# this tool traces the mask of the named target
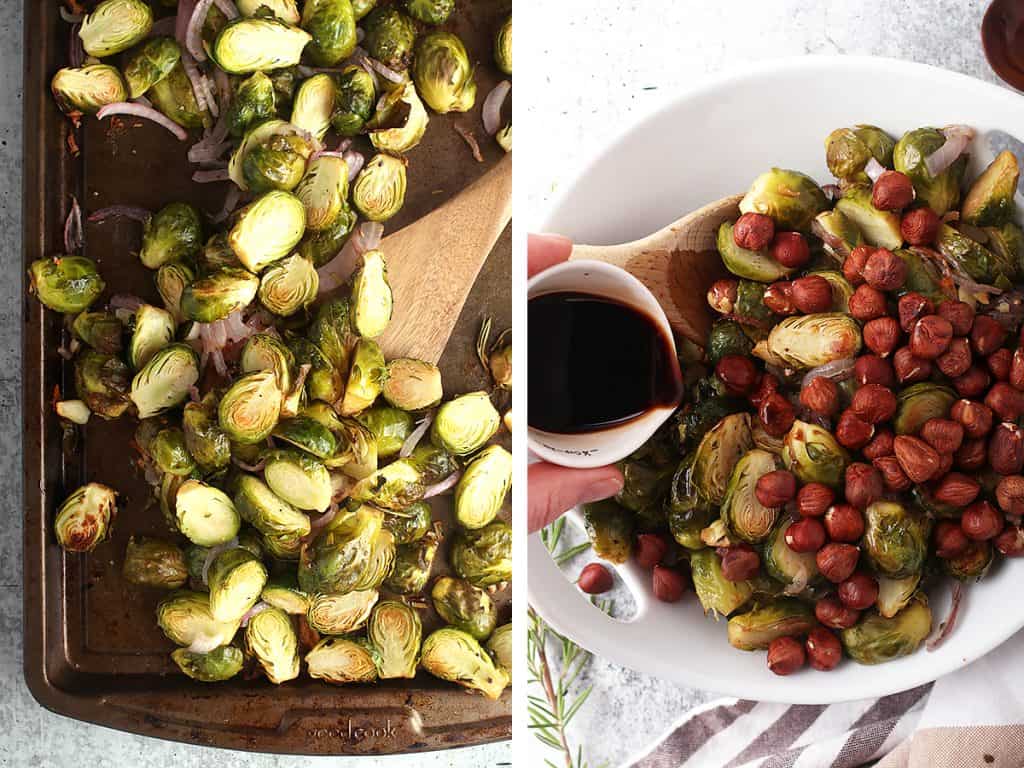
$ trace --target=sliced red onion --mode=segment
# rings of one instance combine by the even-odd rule
[[[974,137],[974,130],[968,127],[959,125],[946,127],[942,132],[946,137],[945,143],[925,159],[926,167],[932,177],[938,176],[950,167],[963,153]]]
[[[249,621],[255,616],[270,608],[271,606],[263,601],[259,601],[243,615],[240,621],[240,626],[244,628],[248,626]]]
[[[851,250],[843,239],[830,231],[825,227],[815,218],[811,224],[811,229],[812,233],[822,240],[827,249],[843,260],[850,255]]]
[[[110,300],[108,304],[110,308],[115,310],[120,309],[128,310],[135,313],[144,303],[142,299],[136,296],[128,294],[115,294]]]
[[[150,120],[160,125],[176,136],[181,141],[185,141],[189,135],[185,129],[155,109],[130,102],[117,102],[102,107],[97,113],[97,118],[101,120],[111,115],[129,115]]]
[[[381,62],[371,57],[367,56],[365,60],[368,65],[385,79],[393,83],[402,83],[406,78],[400,73],[388,67]]]
[[[823,376],[837,383],[848,379],[852,374],[855,363],[855,358],[846,358],[838,360],[832,361],[821,366],[816,367],[807,372],[803,378],[801,384],[801,388],[805,388],[816,378]]]
[[[229,549],[238,547],[238,538],[233,538],[224,544],[216,545],[209,549],[204,560],[201,572],[201,576],[203,584],[208,584],[208,571],[214,559],[221,553]]]
[[[455,472],[444,480],[436,484],[426,488],[423,497],[425,499],[444,494],[456,485],[461,477],[462,474],[461,470]]]
[[[226,16],[229,21],[238,18],[240,14],[235,4],[232,0],[214,0],[215,3],[219,10]]]
[[[926,247],[913,247],[909,249],[926,261],[934,265],[957,286],[973,294],[980,295],[992,294],[997,295],[1002,293],[1002,289],[989,285],[975,282],[964,270],[956,259],[955,254],[944,252],[941,246],[937,251]]]
[[[234,456],[230,457],[234,464],[244,470],[251,473],[257,473],[262,472],[266,464],[266,460],[261,460],[255,464],[249,464]]]
[[[882,165],[872,156],[865,166],[864,170],[872,182],[876,182],[878,179],[887,169]]]
[[[343,153],[351,147],[352,143],[352,138],[345,138],[340,141],[338,145],[333,151]]]
[[[208,108],[206,91],[201,82],[201,74],[197,66],[196,61],[187,51],[181,51],[181,63],[190,83],[199,112],[207,111]]]
[[[188,21],[185,33],[185,47],[197,62],[204,62],[207,58],[201,39],[201,31],[213,0],[197,0]],[[179,16],[181,11],[179,8]]]
[[[237,310],[220,321],[224,333],[225,343],[242,341],[248,338],[256,332],[254,328],[244,321],[242,310]]]
[[[84,236],[82,220],[81,209],[76,198],[72,194],[71,198],[72,204],[64,226],[64,245],[66,254],[71,254],[82,248],[84,244]]]
[[[359,259],[365,252],[377,248],[383,234],[383,225],[379,222],[363,222],[353,232],[339,253],[329,262],[318,269],[319,285],[318,295],[324,295],[344,284],[355,270]]]
[[[241,198],[241,190],[235,185],[231,185],[227,193],[223,207],[212,219],[214,223],[219,224],[227,220],[238,205]]]
[[[196,0],[178,0],[175,31],[174,34],[180,46],[184,47],[186,42],[186,35],[189,22],[196,4]]]
[[[833,202],[842,198],[842,190],[838,185],[832,184],[827,184],[822,186],[822,190],[825,194],[829,201]]]
[[[218,118],[220,114],[220,106],[217,99],[216,90],[213,84],[205,73],[200,73],[200,82],[207,100],[208,107],[213,117]]]
[[[133,99],[133,103],[139,104],[143,106],[153,108],[152,102],[147,98],[143,95],[144,96],[139,96]]]
[[[230,81],[226,72],[218,67],[214,71],[214,79],[218,94],[220,104],[223,112],[226,112],[231,103],[232,97],[232,93],[230,85]]]
[[[84,14],[75,14],[68,11],[62,4],[59,8],[59,13],[63,21],[70,24],[80,24],[84,18]]]
[[[475,137],[472,133],[461,126],[457,123],[453,123],[453,128],[463,139],[470,148],[474,158],[478,162],[483,162],[483,158],[478,144]]]
[[[312,541],[320,531],[330,524],[337,514],[339,510],[339,506],[337,502],[332,501],[327,511],[320,515],[315,519],[311,519],[310,532],[301,539],[305,542]]]
[[[405,458],[411,455],[433,422],[435,414],[431,410],[420,422],[403,443],[399,453],[399,458]]]
[[[150,37],[175,36],[177,21],[177,15],[165,17],[154,21],[150,33]]]
[[[227,168],[220,168],[220,169],[196,171],[193,175],[192,180],[197,183],[202,184],[229,181],[230,179],[229,173]]]
[[[189,150],[188,157],[189,161],[196,164],[206,164],[220,161],[225,152],[233,146],[233,142],[224,142],[214,145],[205,145],[199,144],[195,145]]]
[[[342,156],[348,168],[348,177],[350,182],[354,181],[365,164],[365,158],[363,154],[357,151],[349,149],[345,151]]]
[[[189,397],[191,402],[195,403],[199,403],[202,399],[201,394],[197,386],[194,385],[189,388]]]
[[[84,63],[85,56],[83,44],[79,34],[81,24],[76,24],[71,27],[69,47],[69,62],[72,67],[76,68],[81,67]]]
[[[344,159],[344,153],[342,152],[331,150],[324,150],[310,155],[310,162],[321,157],[332,157],[340,159]]]
[[[964,589],[961,582],[954,580],[952,592],[952,601],[949,615],[945,621],[940,624],[939,631],[935,638],[931,639],[926,644],[926,649],[930,652],[936,650],[945,640],[951,634],[956,622],[962,601]]]
[[[494,87],[487,96],[482,107],[482,119],[484,128],[487,134],[493,136],[501,128],[501,108],[512,87],[511,83],[507,80],[503,80]]]

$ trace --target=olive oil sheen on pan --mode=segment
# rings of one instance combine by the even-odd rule
[[[590,432],[622,424],[655,409],[678,404],[683,392],[681,374],[670,341],[651,317],[639,310],[609,298],[578,292],[553,292],[532,298],[528,304],[528,424],[532,428],[552,433],[571,434]]]

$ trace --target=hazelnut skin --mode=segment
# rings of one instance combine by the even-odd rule
[[[911,330],[908,345],[911,351],[915,356],[926,359],[935,359],[947,350],[953,337],[952,325],[939,315],[926,315],[918,320]]]
[[[748,545],[743,544],[725,548],[719,548],[718,552],[721,559],[721,569],[723,577],[727,580],[733,582],[745,581],[755,576],[760,569],[760,559],[758,553]]]
[[[794,301],[793,292],[793,283],[786,281],[779,281],[770,285],[763,294],[762,301],[769,310],[778,315],[789,316],[797,313],[798,309]]]
[[[881,457],[893,455],[893,448],[894,434],[890,429],[877,430],[875,435],[871,440],[862,450],[864,457],[872,461]]]
[[[755,487],[755,495],[759,503],[766,507],[781,507],[794,498],[797,492],[797,484],[795,476],[787,470],[776,470],[761,476],[758,480]]]
[[[949,378],[955,378],[961,376],[969,370],[972,364],[972,355],[969,343],[965,338],[955,337],[951,341],[946,351],[937,358],[935,362],[940,371]]]
[[[873,354],[865,354],[856,359],[853,371],[855,381],[858,385],[877,384],[891,388],[896,385],[896,380],[892,365],[885,359]]]
[[[865,524],[863,514],[850,504],[836,504],[828,509],[824,518],[825,526],[829,536],[832,541],[851,543],[858,541],[864,533]]]
[[[796,496],[798,512],[805,517],[822,517],[834,502],[835,494],[831,488],[821,483],[812,482],[801,487]]]
[[[897,320],[890,317],[881,317],[867,322],[864,326],[862,331],[864,344],[874,353],[884,358],[889,356],[897,347],[901,339],[901,329]]]
[[[935,545],[935,551],[937,556],[944,559],[949,559],[957,557],[965,552],[969,545],[969,541],[959,525],[955,521],[947,520],[940,520],[936,526],[933,538]]]
[[[992,353],[986,360],[987,367],[993,379],[999,382],[1005,382],[1009,380],[1009,376],[1012,364],[1013,352],[1006,348],[1001,348]]]
[[[1006,337],[1006,331],[995,319],[986,315],[977,315],[974,320],[970,334],[971,344],[975,352],[983,357],[989,356],[1001,347]]]
[[[736,396],[742,396],[751,391],[757,381],[758,373],[756,366],[751,359],[743,355],[733,354],[726,354],[716,364],[715,371],[716,377],[721,381],[729,394]]]
[[[822,523],[816,518],[806,517],[789,525],[785,533],[785,541],[791,550],[802,553],[815,552],[824,545],[826,536]]]
[[[583,568],[577,580],[577,586],[583,591],[589,594],[602,594],[610,590],[613,585],[613,578],[611,572],[603,565],[599,563],[590,563]]]
[[[997,485],[995,492],[997,503],[1004,513],[1018,517],[1024,517],[1024,476],[1018,475],[1010,475],[1002,478]]]
[[[987,461],[987,442],[985,437],[966,439],[954,456],[957,467],[968,472],[974,472],[984,467]]]
[[[908,206],[914,201],[915,191],[910,178],[901,172],[887,170],[881,174],[875,182],[872,191],[872,204],[877,210],[892,211],[899,211]]]
[[[875,604],[878,596],[878,584],[875,578],[862,571],[853,574],[838,586],[837,593],[840,601],[847,606],[856,610],[864,610]]]
[[[816,561],[819,570],[828,580],[838,584],[845,581],[852,575],[856,568],[860,553],[859,549],[854,545],[843,543],[828,543],[816,553]]]
[[[928,207],[924,206],[905,213],[901,221],[900,228],[903,239],[912,245],[921,246],[927,246],[933,244],[938,234],[941,221],[938,215]]]
[[[937,502],[957,508],[962,508],[973,502],[980,491],[980,484],[972,478],[960,473],[949,473],[937,483],[932,493],[932,498]]]
[[[932,301],[917,292],[909,292],[900,297],[898,301],[898,314],[900,327],[905,332],[909,333],[915,322],[923,316],[936,313]]]
[[[916,437],[905,435],[898,435],[894,441],[894,452],[904,473],[915,483],[923,483],[935,476],[941,465],[939,453],[924,441]]]
[[[952,380],[953,385],[959,395],[963,398],[971,398],[980,396],[987,391],[991,381],[988,372],[973,364],[964,374]]]
[[[767,247],[772,241],[775,235],[775,228],[774,221],[767,215],[752,212],[742,214],[736,222],[733,229],[733,238],[736,245],[745,249],[759,251]]]
[[[832,596],[827,596],[817,601],[815,608],[815,615],[819,622],[825,626],[834,629],[846,629],[855,625],[860,617],[860,612],[842,604],[838,599]]]
[[[865,508],[882,497],[884,489],[882,475],[874,466],[856,461],[848,466],[845,473],[845,495],[847,502],[861,509]]]
[[[842,657],[842,651],[839,639],[830,631],[823,627],[817,627],[809,632],[806,642],[807,657],[812,668],[821,671],[828,671],[835,668],[839,663]]]
[[[643,568],[652,569],[661,563],[668,551],[668,544],[661,535],[652,533],[646,533],[638,535],[633,559]]]
[[[810,257],[809,248],[806,241],[802,235],[796,232],[787,232],[783,231],[775,234],[770,246],[770,255],[781,265],[788,268],[798,268],[806,264]]]
[[[655,597],[660,601],[672,603],[677,602],[682,598],[686,588],[686,583],[681,573],[674,569],[658,565],[653,568],[652,586]]]
[[[843,447],[854,450],[864,447],[872,439],[875,427],[855,414],[851,409],[847,409],[841,415],[835,427],[834,434],[835,438]]]
[[[978,501],[967,507],[963,512],[960,523],[962,529],[967,538],[977,541],[986,541],[994,538],[1000,534],[1004,526],[1003,516],[988,501]]]
[[[902,287],[906,280],[907,274],[907,267],[904,261],[887,249],[879,248],[874,251],[865,264],[862,273],[867,284],[881,291],[893,291]]]
[[[792,637],[784,636],[773,639],[768,646],[767,662],[770,670],[777,675],[784,676],[794,673],[804,666],[806,659],[804,644]]]
[[[1019,474],[1024,468],[1024,435],[1019,428],[1014,424],[1004,422],[995,426],[988,442],[988,460],[991,467],[996,473],[1003,475],[1010,475]]]
[[[932,375],[932,361],[915,356],[909,347],[903,347],[895,351],[893,358],[893,365],[895,376],[899,383],[907,385],[926,380]]]
[[[881,474],[885,488],[890,491],[897,492],[909,490],[913,484],[903,471],[895,455],[887,455],[873,460],[872,464]]]
[[[975,311],[971,305],[961,301],[947,299],[938,304],[937,313],[951,323],[955,336],[964,337],[969,334],[974,323]]]
[[[967,438],[981,438],[989,433],[994,423],[994,415],[992,409],[982,403],[965,399],[960,399],[954,403],[950,410],[950,418],[961,424]]]
[[[851,402],[851,410],[859,417],[870,424],[878,424],[889,420],[895,415],[897,408],[897,398],[890,389],[878,384],[866,384],[856,389]]]
[[[874,249],[870,246],[861,245],[854,248],[844,261],[842,269],[844,277],[855,287],[864,283],[863,269],[869,256],[873,253]]]
[[[779,392],[773,392],[761,400],[758,409],[758,417],[766,432],[770,435],[776,437],[783,437],[789,430],[795,420],[795,409],[788,399]]]
[[[824,416],[833,416],[839,409],[839,394],[837,385],[829,379],[823,376],[815,377],[807,386],[802,388],[800,395],[800,401],[803,406],[814,412]]]
[[[885,295],[880,291],[868,285],[864,284],[857,287],[848,302],[848,308],[850,315],[861,322],[865,322],[886,315],[886,302]]]
[[[831,287],[826,279],[818,275],[809,275],[792,281],[792,296],[797,309],[806,314],[822,313],[828,311],[832,305],[832,294]]]
[[[932,418],[925,422],[920,431],[920,437],[940,453],[953,453],[961,446],[964,436],[964,428],[960,423],[952,419]]]
[[[1007,383],[999,381],[995,383],[985,396],[984,404],[990,408],[997,417],[1004,421],[1016,421],[1024,411],[1024,394],[1014,388]]]
[[[737,299],[738,293],[738,280],[734,279],[721,279],[714,282],[708,291],[707,296],[708,305],[717,312],[724,315],[728,315],[733,313]]]

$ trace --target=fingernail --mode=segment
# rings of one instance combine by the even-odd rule
[[[555,247],[567,248],[572,248],[572,240],[565,236],[559,234],[539,233],[531,233],[528,235],[529,245],[538,245],[542,246],[549,245]]]
[[[620,478],[610,477],[595,482],[588,486],[582,495],[579,503],[587,503],[602,500],[616,495],[622,488],[623,483]]]

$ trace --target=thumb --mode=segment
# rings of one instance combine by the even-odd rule
[[[580,504],[604,499],[614,495],[622,489],[624,479],[618,467],[611,466],[589,469],[571,469],[541,462],[532,464],[528,467],[528,532],[532,533],[554,521],[568,510]]]

